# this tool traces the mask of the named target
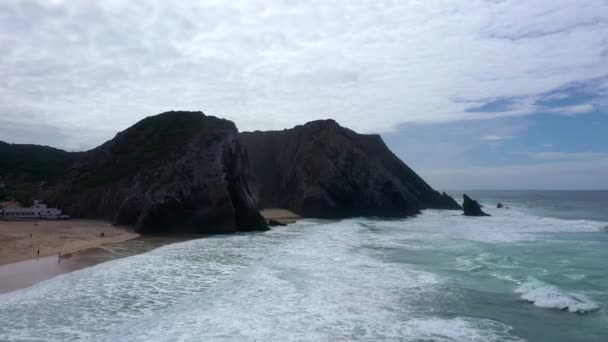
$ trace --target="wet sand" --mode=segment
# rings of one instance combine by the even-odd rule
[[[0,293],[8,292],[22,288],[28,287],[41,281],[51,278],[60,274],[74,271],[92,265],[77,258],[72,259],[64,259],[59,262],[58,256],[48,256],[43,258],[27,260],[5,265],[0,265]]]
[[[165,245],[202,237],[203,236],[182,235],[178,236],[145,236],[114,244],[107,244],[66,255],[60,258],[56,255],[26,260],[8,264],[0,265],[0,294],[32,286],[37,283],[65,273],[71,272],[111,260],[130,256],[147,252],[155,248]]]

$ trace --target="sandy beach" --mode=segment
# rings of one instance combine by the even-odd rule
[[[126,227],[116,227],[105,221],[89,220],[70,220],[66,221],[0,221],[0,294],[27,287],[61,274],[70,272],[116,258],[142,253],[163,245],[201,237],[188,235],[168,236],[155,236],[141,237]],[[266,220],[272,219],[287,223],[295,222],[302,217],[286,209],[272,208],[261,211]],[[105,237],[99,237],[103,231]],[[40,255],[35,254],[39,248]],[[58,258],[59,251],[63,257]]]
[[[59,253],[66,256],[73,253],[107,244],[118,243],[138,237],[139,235],[131,231],[126,227],[116,227],[107,222],[94,220],[68,220],[66,221],[0,221],[0,265],[49,256],[55,256]],[[41,252],[37,256],[37,250]]]
[[[96,220],[37,221],[0,221],[0,265],[49,256],[55,256],[59,253],[65,256],[81,251],[97,247],[106,244],[114,244],[133,239],[139,236],[127,227],[115,227],[108,222]],[[294,222],[302,217],[286,209],[271,208],[262,210],[262,215],[267,219],[272,219],[287,223]],[[36,255],[39,249],[40,254]],[[100,237],[101,232],[104,236]]]
[[[291,223],[303,218],[291,211],[286,209],[276,208],[268,208],[261,211],[261,212],[265,219],[269,220],[271,219],[280,221],[284,223]]]

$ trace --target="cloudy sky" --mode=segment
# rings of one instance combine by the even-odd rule
[[[0,9],[0,140],[17,143],[39,143],[72,150],[90,149],[144,117],[171,109],[198,110],[235,121],[240,130],[287,128],[310,120],[329,117],[359,132],[380,133],[395,152],[438,189],[488,188],[492,189],[608,189],[608,0],[458,0],[326,1],[285,0],[243,1],[126,1],[116,0],[88,1],[0,1]]]

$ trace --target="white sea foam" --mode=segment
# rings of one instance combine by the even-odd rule
[[[585,279],[587,276],[584,274],[562,274],[565,276],[573,280],[579,281]]]
[[[450,240],[455,243],[459,240],[494,243],[505,243],[523,241],[531,241],[543,238],[543,234],[563,232],[596,232],[601,230],[606,223],[587,220],[567,220],[552,218],[541,218],[515,209],[505,210],[488,208],[484,210],[493,215],[489,217],[472,217],[462,216],[460,211],[442,210],[425,210],[423,214],[413,219],[398,220],[382,222],[382,227],[407,228],[407,237],[413,240],[431,241],[436,240]],[[370,220],[371,225],[375,224]]]
[[[510,334],[511,327],[502,323],[486,319],[475,319],[459,317],[452,319],[425,318],[419,319],[413,319],[406,322],[407,329],[404,335],[404,340],[421,340],[444,341],[501,341],[505,342],[512,341],[525,341],[520,338]]]
[[[111,341],[280,340],[284,341],[351,340],[372,340],[383,341],[427,339],[457,341],[482,341],[503,340],[509,326],[479,318],[444,319],[431,314],[421,317],[421,311],[432,304],[444,280],[436,274],[412,269],[403,263],[387,262],[383,254],[374,248],[392,241],[394,236],[370,231],[358,224],[361,220],[347,220],[323,225],[305,222],[265,233],[214,237],[165,246],[148,253],[113,261],[58,277],[29,288],[0,296],[0,340],[35,340],[58,341],[73,339]]]
[[[518,267],[518,262],[512,258],[504,256],[498,256],[487,252],[483,252],[478,254],[466,255],[460,256],[456,259],[460,269],[461,269],[473,272],[478,272],[486,270],[499,269],[509,269]]]
[[[535,240],[537,232],[592,231],[598,228],[595,222],[540,219],[524,214],[518,216],[514,210],[498,212],[491,218],[469,218],[452,211],[429,210],[415,218],[390,221],[359,219],[334,222],[305,221],[265,233],[217,236],[165,246],[144,254],[115,260],[51,279],[29,288],[0,296],[0,341],[41,340],[49,341],[78,340],[127,341],[271,340],[298,341],[334,340],[369,340],[504,341],[515,340],[508,325],[483,318],[469,317],[444,317],[434,306],[453,289],[445,276],[408,265],[408,251],[424,253],[428,250],[467,251],[478,242],[498,243]],[[482,271],[495,269],[506,270],[519,266],[518,261],[489,253],[482,253],[458,259],[458,265]],[[558,290],[563,304],[553,306],[577,312],[593,310],[593,301]],[[548,303],[535,289],[521,285],[522,297],[540,306]]]
[[[254,340],[258,341],[279,340],[284,341],[303,340],[307,341],[328,340],[397,340],[403,337],[405,331],[413,327],[403,324],[412,313],[413,303],[424,298],[432,298],[441,279],[432,273],[411,270],[402,264],[387,263],[362,249],[361,244],[371,242],[358,234],[360,228],[352,221],[344,221],[333,224],[328,224],[274,250],[261,260],[229,280],[183,303],[141,320],[131,321],[121,326],[117,326],[107,340],[111,341],[122,338],[131,341],[166,341],[178,339],[185,341],[212,340]],[[154,326],[150,326],[149,320],[156,322]]]
[[[534,278],[529,278],[529,280],[517,288],[515,292],[521,295],[521,298],[530,302],[539,307],[563,310],[567,310],[574,313],[586,313],[599,309],[599,305],[583,294],[564,291],[555,286],[544,283]]]

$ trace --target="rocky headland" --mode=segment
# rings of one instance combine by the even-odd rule
[[[252,169],[260,196],[260,203],[265,207],[287,208],[302,216],[322,218],[339,218],[363,216],[390,217],[407,217],[427,208],[444,209],[462,209],[448,194],[436,192],[419,176],[389,150],[380,136],[359,134],[341,126],[333,120],[321,120],[279,131],[269,131],[243,132],[240,136],[249,154]]]
[[[169,112],[146,118],[102,145],[83,154],[69,169],[66,177],[57,185],[37,195],[44,200],[58,205],[74,217],[107,219],[118,225],[132,225],[138,233],[228,233],[238,231],[265,230],[268,226],[258,210],[256,193],[249,170],[247,154],[239,140],[236,126],[230,121],[206,115],[200,112]]]
[[[268,223],[260,213],[260,208],[285,208],[302,217],[333,218],[358,217],[407,217],[427,208],[442,209],[463,209],[451,196],[436,191],[388,149],[380,136],[359,134],[341,126],[332,120],[316,121],[281,131],[239,133],[234,123],[198,112],[168,112],[146,118],[95,149],[74,153],[33,145],[0,144],[0,158],[11,162],[0,165],[0,180],[20,180],[18,188],[27,188],[19,200],[41,199],[60,208],[73,217],[109,220],[115,224],[133,226],[138,233],[226,233],[268,229]],[[19,189],[11,189],[12,193],[0,193],[6,199],[15,199]]]

